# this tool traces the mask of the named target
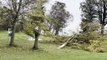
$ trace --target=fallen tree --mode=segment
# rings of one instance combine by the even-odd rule
[[[65,42],[61,45],[57,48],[60,49],[61,49],[65,47],[68,43],[73,41],[75,38],[75,34],[74,36],[67,38]]]

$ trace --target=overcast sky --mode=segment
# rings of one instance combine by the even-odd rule
[[[50,0],[48,4],[46,4],[47,8],[48,12],[49,11],[51,7],[54,3],[55,1],[59,1],[65,3],[66,5],[67,12],[68,10],[73,16],[73,21],[69,22],[68,25],[69,23],[68,27],[64,28],[63,33],[66,32],[68,35],[70,32],[70,35],[72,31],[75,32],[76,32],[80,29],[79,25],[81,21],[81,15],[80,6],[80,2],[85,1],[83,0]]]

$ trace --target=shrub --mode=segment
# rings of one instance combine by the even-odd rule
[[[73,48],[81,49],[94,52],[105,52],[107,49],[104,47],[107,47],[106,43],[105,43],[107,39],[106,36],[103,36],[98,33],[99,27],[99,25],[95,23],[82,23],[83,25],[82,26],[83,30],[79,35],[78,33],[74,40],[74,42],[69,43],[71,44]]]

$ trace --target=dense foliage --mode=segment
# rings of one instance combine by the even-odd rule
[[[80,25],[81,29],[78,34],[76,33],[69,33],[73,35],[71,36],[58,35],[62,30],[62,29],[66,27],[68,21],[72,18],[70,13],[66,9],[66,4],[61,2],[56,1],[52,6],[49,14],[44,14],[46,13],[44,4],[48,2],[48,0],[11,0],[3,1],[6,3],[4,4],[2,0],[0,0],[0,31],[3,30],[10,30],[8,31],[9,37],[9,42],[10,40],[9,46],[13,47],[14,46],[15,46],[14,40],[15,38],[15,33],[20,31],[20,33],[24,33],[23,32],[27,35],[25,36],[29,36],[34,39],[34,42],[33,49],[36,50],[39,48],[38,44],[40,39],[41,44],[42,43],[55,44],[61,45],[61,48],[66,46],[78,49],[80,49],[95,52],[105,52],[107,51],[106,48],[107,47],[106,40],[107,40],[106,35],[104,31],[104,28],[107,23],[107,1],[105,0],[86,0],[82,2],[81,1],[80,7],[82,12],[81,17],[82,15],[82,21]],[[22,36],[20,37],[25,39],[25,37]],[[2,40],[1,38],[0,40]],[[8,5],[5,5],[6,4]]]

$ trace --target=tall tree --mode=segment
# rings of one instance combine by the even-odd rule
[[[67,20],[70,18],[70,14],[67,10],[66,12],[65,6],[65,3],[59,2],[57,1],[52,7],[51,9],[50,16],[54,21],[56,23],[53,23],[53,28],[55,32],[55,35],[58,35],[60,30],[62,30],[62,27],[63,29],[66,25]]]
[[[82,2],[80,7],[82,11],[82,21],[89,22],[93,22],[93,21],[95,17],[96,12],[95,11],[95,3],[94,5],[95,1],[96,0],[84,0],[86,1]]]
[[[36,0],[6,0],[2,2],[1,0],[0,0],[5,8],[9,11],[6,12],[9,14],[8,17],[11,22],[11,31],[12,31],[10,40],[10,44],[8,45],[13,46],[14,46],[14,38],[16,26],[16,24],[19,20],[21,14],[22,15],[27,9],[28,11],[29,6],[33,5],[33,2],[34,4]],[[5,2],[5,4],[2,3]]]
[[[85,22],[83,21],[87,22],[85,21],[91,22],[95,21],[95,20],[99,22],[101,25],[101,33],[103,36],[104,32],[104,27],[107,23],[107,1],[105,0],[84,0],[86,1],[81,3],[82,17],[83,17],[82,21]]]
[[[83,31],[83,32],[88,31],[86,30],[90,28],[89,26],[88,28],[88,23],[93,23],[93,21],[94,21],[96,17],[95,18],[96,14],[95,9],[95,3],[94,5],[95,1],[96,0],[86,0],[80,4],[81,6],[80,7],[82,11],[82,15],[80,16],[82,16],[82,20],[81,27]]]
[[[96,4],[97,8],[96,11],[97,9],[98,16],[97,14],[98,18],[98,19],[101,25],[101,34],[104,35],[104,27],[107,23],[107,0],[98,0]]]

